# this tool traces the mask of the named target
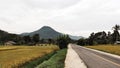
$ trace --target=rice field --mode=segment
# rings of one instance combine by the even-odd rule
[[[95,49],[106,52],[118,55],[120,55],[120,45],[98,45],[94,46],[85,46],[89,48]]]
[[[41,57],[47,54],[57,50],[60,49],[58,47],[54,45],[49,45],[51,46],[0,46],[0,68],[11,68],[15,67],[15,68],[25,63],[30,61]]]

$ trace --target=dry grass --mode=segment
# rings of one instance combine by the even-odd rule
[[[96,46],[86,46],[86,47],[95,49],[103,51],[114,54],[119,55],[120,55],[120,45],[98,45]]]
[[[33,60],[40,57],[44,56],[44,55],[59,49],[57,46],[52,46],[54,45],[50,46],[0,46],[0,68],[9,68],[16,67],[20,65],[25,63],[26,62]]]

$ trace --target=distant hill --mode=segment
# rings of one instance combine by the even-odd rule
[[[33,36],[35,34],[39,34],[40,36],[40,38],[49,39],[50,38],[54,39],[60,36],[61,35],[63,35],[63,33],[61,33],[48,26],[45,26],[40,29],[36,31],[29,33],[23,33],[20,35],[24,36],[28,35]],[[80,39],[81,38],[83,37],[79,36],[75,36],[69,35],[70,38],[76,40]]]
[[[81,36],[75,36],[69,35],[70,38],[74,40],[79,40],[81,38],[85,38]]]
[[[0,43],[8,41],[19,41],[17,40],[21,37],[20,36],[16,34],[12,34],[2,30],[0,30]]]
[[[50,27],[46,26],[45,26],[40,29],[36,31],[30,33],[26,33],[20,34],[24,36],[27,35],[33,36],[35,34],[39,34],[40,36],[40,38],[48,39],[49,38],[55,38],[61,35],[62,35],[62,34],[56,31]]]
[[[9,33],[2,30],[0,30],[0,36],[3,36],[4,34],[4,36],[9,34]]]

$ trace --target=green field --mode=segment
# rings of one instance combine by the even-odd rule
[[[23,64],[25,63],[41,57],[42,57],[47,54],[55,51],[59,49],[58,47],[54,45],[49,45],[51,46],[0,46],[0,68],[9,68],[18,67]]]
[[[94,46],[85,46],[89,48],[95,49],[106,52],[118,55],[120,55],[120,45],[98,45]]]

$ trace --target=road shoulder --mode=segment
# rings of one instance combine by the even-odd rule
[[[81,47],[95,52],[97,52],[101,54],[107,55],[112,57],[120,59],[120,56],[115,54],[113,54],[106,52],[94,49],[83,47]]]
[[[65,68],[87,68],[83,61],[82,60],[76,52],[72,49],[71,44],[69,44],[68,47],[67,53],[65,61]]]

